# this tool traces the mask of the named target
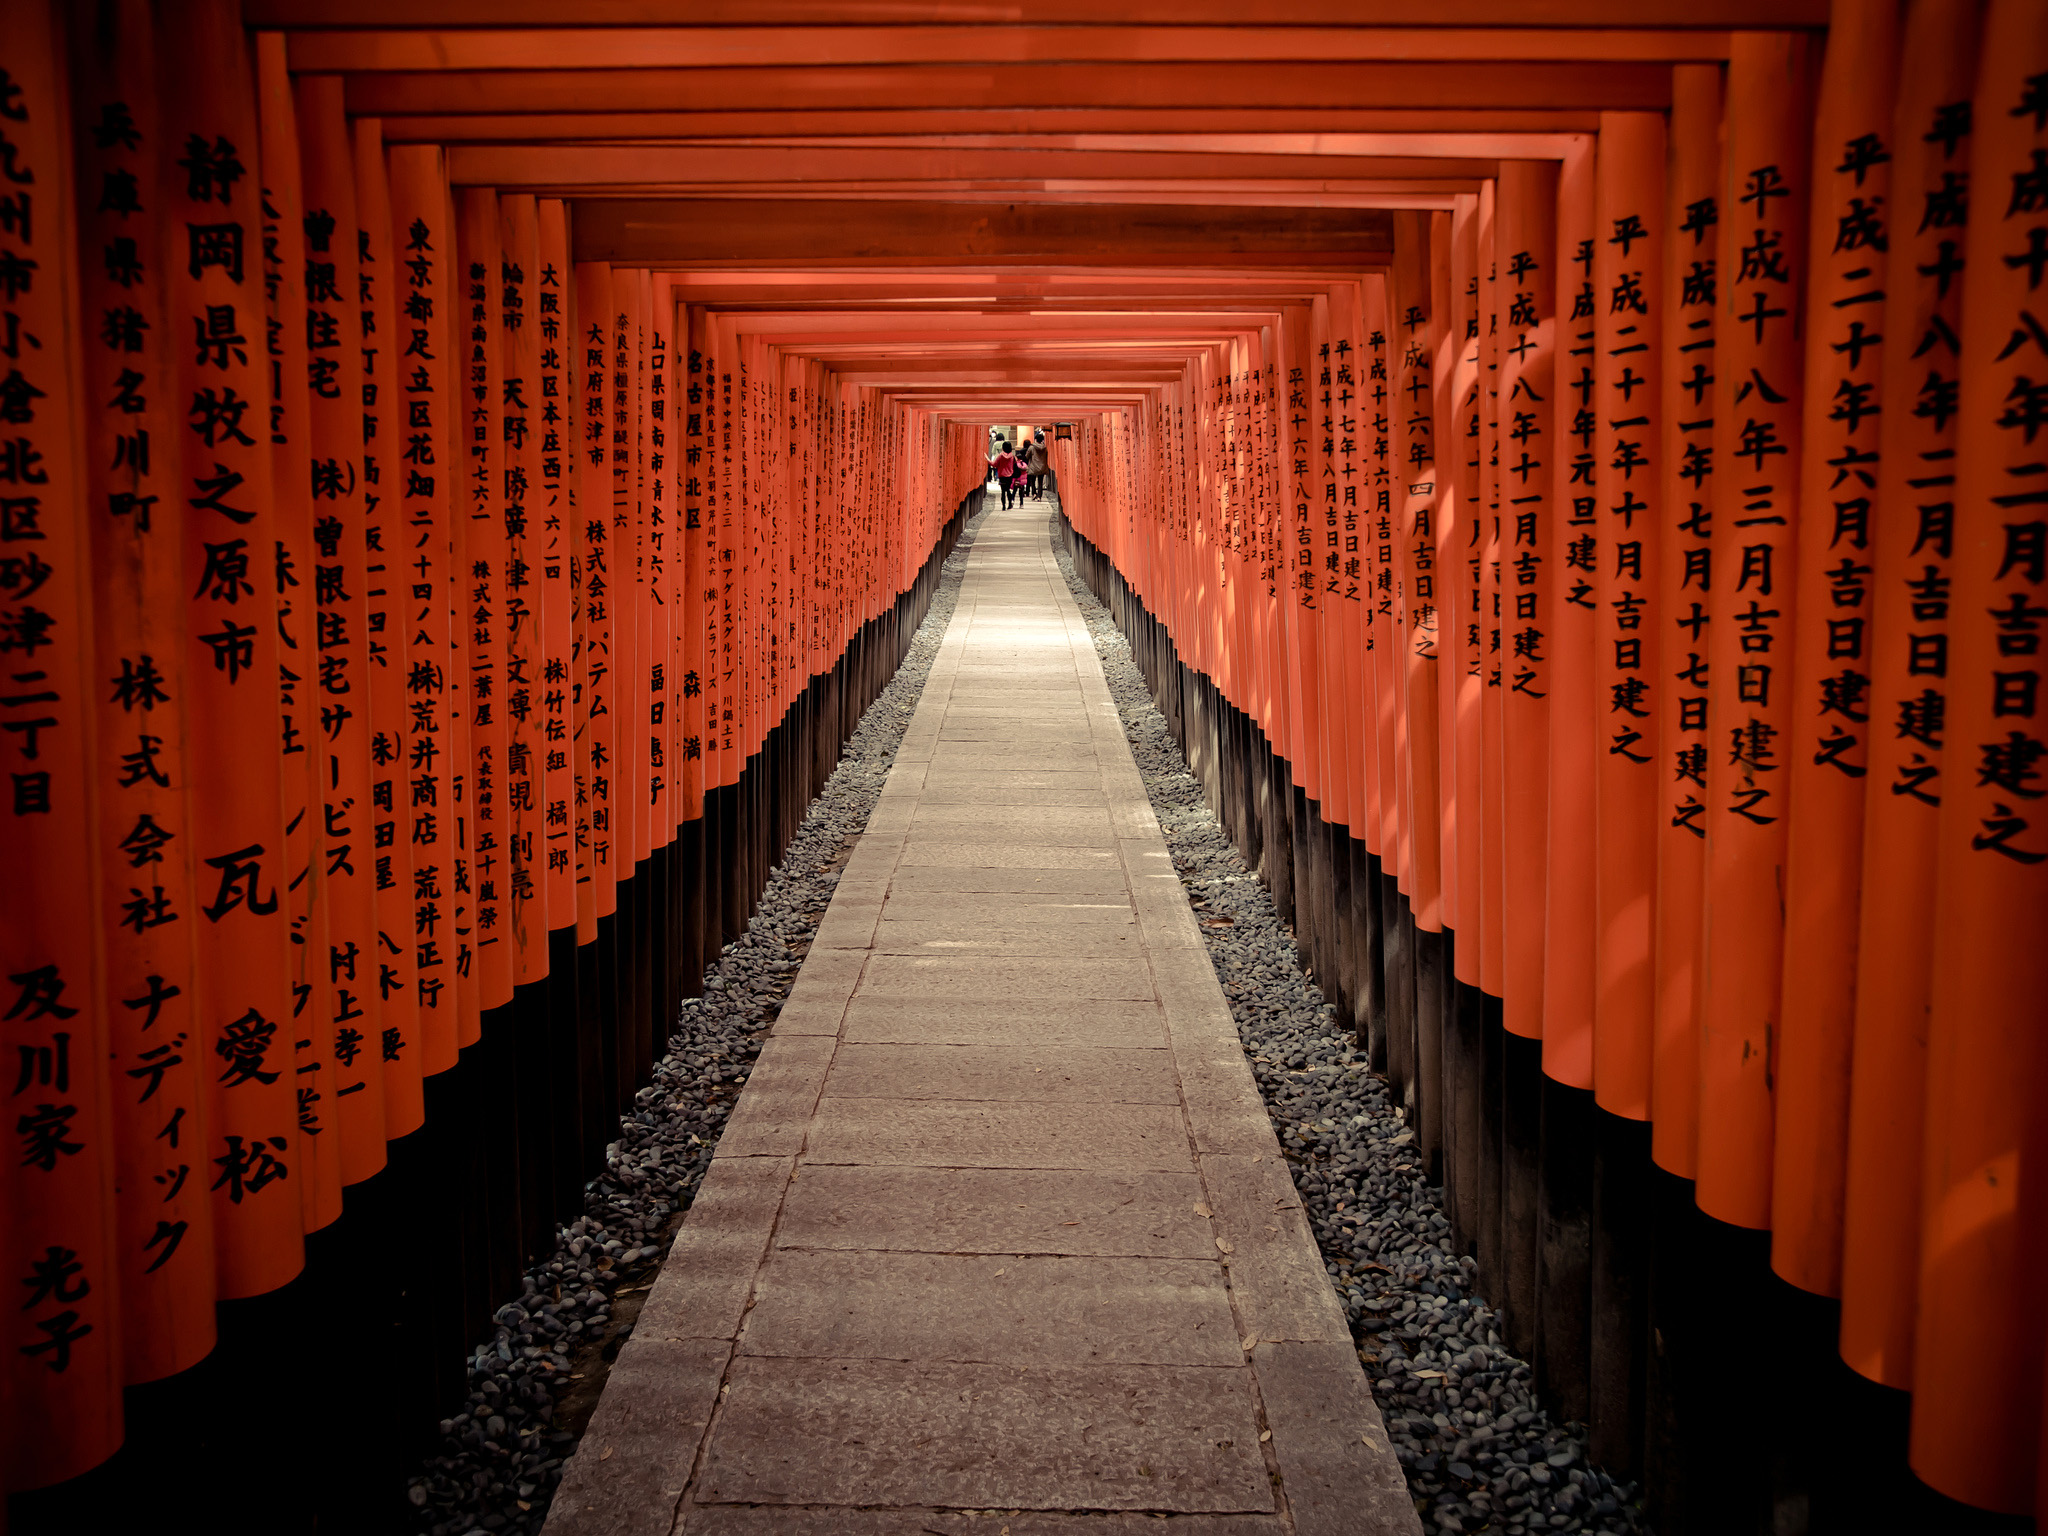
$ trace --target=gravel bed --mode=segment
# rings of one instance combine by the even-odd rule
[[[1292,934],[1229,841],[1156,707],[1124,636],[1075,571],[1058,538],[1056,515],[1050,528],[1062,571],[1089,628],[1149,797],[1190,900],[1339,1300],[1343,1305],[1426,1532],[1640,1532],[1638,1492],[1589,1463],[1581,1426],[1556,1424],[1536,1401],[1530,1366],[1503,1348],[1496,1312],[1474,1292],[1476,1263],[1452,1250],[1440,1187],[1426,1185],[1401,1108],[1299,963]]]
[[[495,1333],[470,1353],[468,1401],[457,1415],[441,1422],[442,1446],[410,1480],[409,1493],[427,1536],[538,1532],[599,1385],[711,1160],[714,1145],[828,904],[849,846],[869,820],[955,608],[959,586],[981,517],[976,516],[943,566],[931,606],[898,672],[868,709],[766,888],[747,930],[706,972],[703,996],[686,1001],[664,1057],[606,1149],[605,1171],[586,1187],[584,1216],[559,1230],[556,1249],[523,1277],[522,1294],[497,1311]]]

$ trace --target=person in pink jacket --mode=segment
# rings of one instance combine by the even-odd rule
[[[1001,507],[1008,510],[1013,504],[1018,461],[1006,439],[999,443],[999,450],[991,462],[1001,493]]]

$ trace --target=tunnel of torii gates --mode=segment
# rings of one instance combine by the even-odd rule
[[[1108,0],[958,7],[795,0],[3,1],[0,13],[0,767],[7,1487],[32,1490],[90,1473],[124,1444],[124,1397],[205,1363],[250,1297],[372,1274],[371,1235],[402,1230],[435,1275],[388,1366],[428,1407],[580,1189],[716,946],[734,935],[859,711],[893,670],[982,483],[992,420],[1046,426],[1065,542],[1121,621],[1210,795],[1401,1097],[1486,1286],[1565,1417],[1590,1418],[1612,1464],[1641,1466],[1645,1396],[1678,1391],[1644,1336],[1671,1296],[1751,1322],[1813,1297],[1829,1365],[1894,1390],[1911,1469],[1943,1496],[2014,1515],[2040,1499],[2048,1185],[2048,699],[2048,11],[2032,0],[1357,3]],[[1825,1371],[1731,1324],[1683,1367],[1821,1413]]]

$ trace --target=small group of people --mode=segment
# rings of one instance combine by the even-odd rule
[[[1006,509],[1019,505],[1026,495],[1042,500],[1046,481],[1048,463],[1043,429],[1033,431],[1031,440],[1015,450],[1007,439],[999,441],[998,450],[989,460],[1001,493],[1001,506]]]

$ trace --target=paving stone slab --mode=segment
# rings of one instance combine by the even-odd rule
[[[1096,914],[1093,921],[981,925],[932,922],[921,918],[879,922],[867,930],[866,945],[878,951],[903,954],[980,954],[1002,956],[1141,956],[1144,952],[1141,933],[1136,924],[1112,914]]]
[[[1240,1368],[1245,1361],[1221,1267],[1215,1259],[990,1255],[778,1249],[761,1270],[741,1347],[743,1354],[798,1359],[861,1359],[1074,1367],[1115,1363]]]
[[[1103,868],[1119,857],[1116,832],[1104,810],[1092,814],[1034,822],[1023,818],[994,817],[985,822],[916,820],[906,827],[898,867],[917,867],[933,863],[999,864],[1005,867],[1063,867],[1069,864]],[[1032,857],[1045,861],[1024,865],[1018,854],[1028,849]]]
[[[1092,957],[1019,957],[877,953],[869,958],[857,996],[954,998],[967,1004],[986,999],[1035,997],[1066,1000],[1081,1008],[1091,1001],[1150,999],[1153,995],[1152,971],[1142,958]]]
[[[865,954],[857,951],[820,950],[814,949],[800,969],[792,987],[789,1001],[793,1004],[827,1005],[842,1002],[851,996],[866,960]]]
[[[1094,749],[1093,731],[1085,722],[1073,720],[1071,711],[1064,720],[1051,714],[1031,719],[965,719],[949,713],[939,731],[939,742],[943,745],[986,743],[1008,750],[1010,743],[1045,747],[1070,746]]]
[[[730,1391],[705,1453],[697,1494],[705,1502],[1150,1510],[1265,1513],[1273,1507],[1248,1370],[1144,1365],[1056,1369],[962,1364],[748,1358],[734,1362]]]
[[[1194,1210],[1206,1200],[1199,1177],[1186,1173],[1084,1173],[1070,1170],[871,1168],[810,1164],[784,1194],[774,1240],[781,1247],[965,1253],[1099,1255],[1209,1259],[1216,1255],[1212,1223]]]
[[[1091,869],[1120,875],[1119,856],[1112,839],[1103,839],[1095,846],[1060,845],[1047,842],[1025,842],[993,839],[982,841],[930,836],[903,843],[897,869],[930,868]]]
[[[931,1510],[893,1510],[706,1505],[688,1509],[678,1530],[688,1536],[1284,1536],[1287,1527],[1275,1516],[1160,1515],[1122,1512],[1068,1513]]]
[[[637,1336],[627,1342],[611,1369],[601,1398],[555,1494],[544,1529],[549,1536],[669,1536],[732,1350],[728,1340],[643,1341]]]
[[[882,799],[898,796],[918,794],[924,787],[927,765],[921,762],[906,762],[898,761],[892,767],[879,793]]]
[[[1070,740],[1026,740],[1002,742],[941,742],[934,751],[939,765],[957,770],[978,766],[992,768],[1060,767],[1072,772],[1078,765],[1095,763],[1097,751],[1093,733],[1089,732]]]
[[[835,1098],[821,1101],[809,1129],[804,1159],[809,1163],[1148,1171],[1183,1171],[1194,1167],[1180,1108],[1145,1105],[1105,1107],[1009,1103]]]
[[[927,757],[932,768],[949,774],[1092,774],[1099,780],[1099,763],[1094,747],[1090,743],[976,742],[935,741]]]
[[[1163,1049],[1080,1048],[1069,1044],[1015,1046],[840,1043],[824,1091],[827,1096],[850,1098],[904,1098],[1023,1102],[1179,1105],[1180,1095],[1172,1054]]]
[[[833,1031],[849,1042],[894,1042],[969,1045],[1033,1044],[1149,1048],[1168,1043],[1163,1017],[1155,1004],[1137,1000],[1100,1000],[1078,1008],[1068,1000],[1005,997],[966,1004],[925,998],[855,998],[834,1021]]]
[[[834,1036],[839,1034],[848,1004],[845,999],[826,1000],[814,999],[799,1001],[793,999],[785,1003],[773,1022],[772,1034],[776,1036],[789,1035]]]
[[[944,806],[1017,807],[1056,806],[1105,807],[1105,797],[1099,787],[1089,782],[1093,775],[1083,773],[1070,776],[1077,781],[1073,786],[1062,786],[1045,781],[1067,775],[1021,775],[1026,782],[1017,785],[989,786],[972,783],[925,787],[921,793],[921,805],[929,810]]]
[[[1422,1536],[1423,1529],[1367,1381],[1348,1339],[1342,1343],[1260,1343],[1252,1356],[1295,1536]]]
[[[1135,910],[1122,892],[1110,895],[1051,892],[1025,893],[990,893],[954,892],[931,894],[898,891],[889,896],[881,921],[890,924],[930,923],[935,929],[950,925],[1022,927],[1042,924],[1069,927],[1111,927],[1139,934]]]
[[[1080,694],[1044,698],[994,699],[948,698],[944,705],[941,728],[944,732],[998,730],[1014,727],[1030,732],[1053,731],[1068,735],[1088,735],[1092,727]]]
[[[1129,898],[1122,870],[1107,860],[1098,867],[1053,869],[966,865],[897,868],[889,883],[891,899],[904,894],[955,893],[1023,894],[1048,892]]]
[[[981,682],[994,687],[1013,682],[1022,689],[1075,677],[1073,664],[1034,662],[963,662],[955,676],[955,682]]]
[[[1081,788],[1099,793],[1102,785],[1100,764],[1086,763],[1068,767],[1013,766],[1008,768],[988,767],[979,768],[925,765],[924,790],[942,794],[963,789],[998,797],[1008,788]]]
[[[633,1340],[733,1339],[745,1317],[755,1271],[765,1258],[779,1209],[796,1164],[794,1156],[746,1157],[714,1157],[674,1239],[669,1257],[650,1288],[635,1324]]]
[[[1230,1245],[1231,1283],[1246,1336],[1267,1340],[1329,1343],[1351,1348],[1351,1338],[1342,1307],[1337,1302],[1287,1167],[1278,1157],[1202,1156],[1199,1164],[1221,1239]]]
[[[950,701],[976,705],[1059,703],[1069,705],[1078,702],[1081,696],[1079,681],[1077,677],[1070,681],[1041,683],[1034,685],[987,685],[974,680],[955,680],[948,691]]]
[[[1061,831],[1089,831],[1107,843],[1114,835],[1109,807],[1102,803],[1074,806],[1003,804],[998,797],[986,796],[979,801],[939,802],[921,800],[910,824],[915,836],[946,835],[964,827],[973,829],[1010,828],[1025,829],[1034,840]],[[932,828],[944,828],[946,832],[932,832]]]
[[[1034,696],[1018,690],[1014,695],[1008,692],[993,696],[965,696],[956,694],[948,698],[945,712],[948,722],[967,722],[1047,719],[1064,724],[1076,720],[1081,699],[1079,693],[1067,692]]]
[[[900,825],[863,834],[851,853],[844,868],[845,877],[858,881],[890,881],[898,867],[902,856],[906,826]]]
[[[852,893],[842,890],[836,893],[812,940],[812,948],[866,949],[872,946],[884,906],[886,887],[877,882],[867,882],[870,891]]]
[[[818,1035],[772,1032],[749,1074],[747,1083],[718,1140],[718,1154],[726,1157],[791,1155],[802,1149],[806,1124],[821,1092],[836,1042]]]

